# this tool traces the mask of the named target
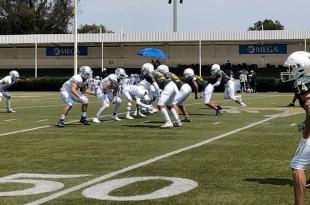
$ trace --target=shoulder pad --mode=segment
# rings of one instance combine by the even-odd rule
[[[304,75],[304,76],[297,79],[294,83],[294,90],[296,94],[300,95],[310,91],[310,75]]]

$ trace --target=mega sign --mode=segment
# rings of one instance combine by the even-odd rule
[[[254,45],[239,45],[239,54],[287,54],[287,45],[285,44],[258,44]]]
[[[67,46],[63,47],[47,47],[46,50],[46,56],[73,56],[74,54],[74,47],[72,46]],[[78,55],[81,56],[87,56],[88,54],[88,47],[84,46],[79,46],[78,49]]]

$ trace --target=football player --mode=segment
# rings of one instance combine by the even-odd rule
[[[310,53],[299,51],[291,54],[288,57],[283,66],[288,66],[290,72],[284,74],[288,75],[287,79],[291,80],[296,79],[294,83],[294,89],[295,95],[299,101],[300,106],[305,110],[306,117],[302,127],[300,130],[303,134],[295,155],[291,161],[292,174],[293,178],[293,183],[295,203],[297,205],[301,205],[305,204],[304,199],[305,194],[306,182],[305,171],[309,167],[310,163]],[[281,77],[283,75],[281,72]]]
[[[19,73],[15,70],[11,70],[13,71],[10,71],[8,76],[5,77],[0,80],[0,104],[2,100],[2,97],[6,97],[6,112],[11,113],[16,112],[11,107],[11,94],[6,90],[17,81],[18,81],[19,77],[20,77]]]
[[[122,101],[117,95],[120,81],[126,77],[127,76],[125,70],[122,68],[118,68],[115,70],[115,74],[111,74],[102,80],[101,79],[100,85],[98,90],[97,88],[97,97],[98,97],[101,104],[101,106],[97,112],[95,117],[93,118],[93,122],[98,123],[102,122],[99,119],[101,114],[110,106],[110,103],[115,104],[114,110],[111,119],[115,121],[121,121],[121,120],[118,116],[118,112],[120,108]]]
[[[247,107],[245,103],[241,101],[241,96],[237,97],[235,95],[236,88],[235,87],[235,83],[230,79],[226,73],[221,70],[219,65],[217,64],[213,64],[211,68],[211,75],[215,77],[217,81],[214,85],[213,83],[213,87],[218,87],[216,86],[223,85],[225,88],[224,95],[224,99],[230,99],[237,103],[241,105],[241,108]]]
[[[165,122],[161,127],[162,128],[171,128],[174,126],[169,116],[166,106],[169,108],[174,118],[175,124],[175,126],[179,127],[183,125],[182,124],[179,118],[179,115],[177,111],[177,106],[173,104],[173,102],[177,93],[178,93],[178,89],[175,83],[171,81],[170,77],[166,76],[162,73],[158,71],[154,70],[154,68],[152,64],[148,63],[142,66],[142,78],[143,78],[150,83],[154,83],[155,82],[162,91],[161,91],[157,104],[158,108],[161,112],[164,118]]]
[[[179,90],[179,91],[174,100],[173,104],[179,108],[185,117],[184,122],[190,122],[191,120],[189,115],[184,105],[184,103],[187,97],[191,94],[192,90],[190,86],[186,83],[183,83],[179,77],[173,73],[172,74],[169,70],[169,67],[166,65],[162,64],[157,67],[157,70],[164,74],[165,75],[168,73],[170,73],[170,77],[172,81],[176,84]]]
[[[214,89],[213,85],[206,80],[202,79],[201,77],[197,76],[194,74],[194,70],[190,68],[188,68],[184,70],[183,74],[183,78],[184,82],[188,83],[192,88],[195,94],[195,99],[199,99],[198,92],[200,90],[204,91],[203,92],[203,103],[210,108],[216,111],[216,115],[223,115],[223,110],[221,106],[217,104],[213,101],[211,101],[212,94],[214,90]]]
[[[93,71],[92,71],[91,67],[87,66],[81,66],[79,69],[79,73],[70,78],[69,80],[65,82],[60,90],[60,95],[63,100],[66,104],[62,113],[60,119],[58,123],[58,127],[62,128],[66,126],[64,122],[65,118],[68,114],[74,104],[77,102],[82,104],[81,109],[81,114],[80,123],[84,124],[85,125],[90,125],[90,124],[86,117],[87,114],[88,102],[89,101],[87,97],[83,95],[83,93],[90,94],[94,94],[88,87],[88,86],[90,82],[89,82],[92,78]]]

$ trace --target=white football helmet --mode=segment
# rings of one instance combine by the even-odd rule
[[[100,76],[95,76],[94,80],[95,79],[96,80],[100,80]]]
[[[149,63],[144,63],[146,64],[143,64],[141,69],[141,73],[148,72],[153,72],[154,71],[154,67],[153,64]]]
[[[12,70],[13,71],[10,71],[9,75],[14,79],[12,80],[17,80],[20,76],[18,72],[16,70]]]
[[[159,65],[156,70],[162,73],[163,74],[170,72],[169,71],[169,67],[167,65],[161,64],[163,65]]]
[[[220,67],[221,66],[217,64],[213,64],[211,68],[211,75],[214,75],[221,70]]]
[[[92,71],[91,67],[87,66],[81,66],[79,69],[79,74],[85,79],[87,79],[92,78],[93,71]]]
[[[300,77],[301,77],[305,74],[306,74],[310,73],[310,53],[302,51],[298,51],[289,55],[285,62],[284,63],[283,67],[284,66],[288,68],[287,72],[281,72],[281,78],[282,82],[286,82],[288,81],[295,80]]]
[[[195,75],[194,72],[195,71],[191,68],[186,68],[188,69],[185,69],[183,73],[183,77],[186,79],[187,78]]]
[[[118,79],[123,79],[127,77],[128,77],[124,69],[122,68],[118,68],[115,70],[115,74]]]

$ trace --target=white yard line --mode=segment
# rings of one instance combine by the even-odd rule
[[[289,125],[292,127],[298,125],[296,124],[298,123],[293,123]]]
[[[213,124],[215,125],[223,123],[221,122],[214,122]]]
[[[199,147],[204,145],[224,138],[231,135],[245,130],[264,123],[277,118],[280,117],[286,117],[292,115],[299,114],[301,113],[291,113],[291,114],[284,112],[285,113],[275,115],[262,120],[240,128],[234,130],[218,136],[205,140],[196,144],[192,145],[173,151],[153,158],[127,167],[101,176],[80,184],[61,191],[40,199],[26,204],[24,205],[37,205],[45,203],[58,198],[60,197],[79,190],[90,186],[112,177],[116,176],[141,167],[145,166],[158,161],[180,153]]]
[[[7,120],[3,120],[6,122],[14,121],[18,119],[9,119]]]
[[[44,122],[50,120],[48,119],[44,119],[36,121],[37,122]]]

